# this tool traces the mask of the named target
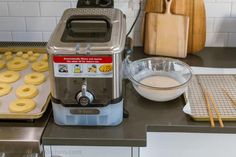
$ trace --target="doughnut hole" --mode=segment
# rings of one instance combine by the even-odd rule
[[[15,105],[22,107],[26,105],[25,103],[18,103]]]
[[[12,74],[8,74],[4,75],[4,76],[8,78],[12,77]]]
[[[15,66],[16,65],[22,64],[18,61],[14,62]]]
[[[30,90],[30,88],[25,88],[24,87],[23,92],[29,92]]]
[[[37,79],[39,77],[35,76],[31,76],[31,79]]]

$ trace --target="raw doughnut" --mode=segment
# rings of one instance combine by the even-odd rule
[[[5,61],[1,60],[0,61],[0,69],[3,69],[5,66]]]
[[[48,61],[48,55],[47,54],[43,54],[42,60],[44,61]]]
[[[15,60],[19,59],[22,60],[22,58],[18,56],[17,56],[13,59]]]
[[[8,62],[10,60],[14,58],[13,57],[12,55],[6,55],[5,58]]]
[[[29,61],[32,62],[36,61],[37,59],[38,58],[34,56],[30,56]]]
[[[18,72],[12,71],[7,71],[0,73],[0,82],[7,83],[12,83],[16,81],[20,78],[20,74]]]
[[[29,57],[29,55],[27,54],[23,54],[22,57],[24,59],[28,59]]]
[[[33,51],[29,51],[26,53],[30,56],[34,55],[33,54]]]
[[[40,62],[36,62],[32,64],[32,69],[37,72],[44,72],[48,70],[48,62],[42,61],[38,61]]]
[[[41,73],[35,72],[34,73],[28,74],[24,77],[24,82],[27,84],[38,85],[44,82],[45,80],[45,75]]]
[[[19,58],[15,59],[7,63],[7,66],[9,70],[12,70],[19,71],[24,69],[27,68],[28,64],[28,61],[21,59],[17,59]]]
[[[9,111],[15,113],[26,113],[32,111],[36,106],[36,102],[35,104],[34,100],[30,99],[17,99],[10,103],[9,107]]]
[[[12,52],[10,51],[8,51],[4,53],[5,56],[10,55],[12,55]]]
[[[23,99],[29,99],[33,98],[38,95],[38,89],[33,85],[25,85],[18,87],[16,90],[16,96]]]
[[[8,84],[4,83],[0,83],[0,96],[2,96],[6,95],[10,92],[12,87]]]
[[[22,51],[18,51],[16,54],[16,56],[20,57],[24,54],[23,53]]]
[[[38,53],[34,53],[33,56],[38,58],[39,56],[40,58],[40,54]]]

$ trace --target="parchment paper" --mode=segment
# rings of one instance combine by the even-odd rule
[[[17,99],[17,97],[15,94],[16,89],[21,86],[25,84],[24,81],[24,76],[27,74],[34,72],[31,67],[32,65],[33,64],[29,62],[27,69],[26,69],[22,71],[18,71],[20,74],[20,78],[19,80],[15,82],[10,84],[12,87],[12,88],[11,92],[7,95],[0,97],[0,116],[4,114],[4,115],[7,114],[10,116],[12,114],[12,115],[16,115],[16,113],[12,113],[9,111],[8,108],[9,104],[13,101]],[[32,99],[36,102],[36,108],[30,112],[26,113],[18,113],[22,115],[23,114],[28,115],[39,114],[47,103],[47,99],[50,93],[50,87],[49,72],[47,71],[48,72],[44,72],[45,78],[46,76],[46,81],[40,85],[36,86],[38,90],[38,95]],[[6,66],[5,68],[0,71],[1,72],[7,71],[8,70]],[[42,57],[42,54],[40,57],[37,61],[40,61]],[[11,118],[15,118],[14,116]]]

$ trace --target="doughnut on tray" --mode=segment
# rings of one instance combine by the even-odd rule
[[[10,84],[12,88],[9,94],[2,96],[0,96],[0,119],[29,120],[37,119],[41,117],[42,117],[48,106],[50,101],[50,87],[49,72],[47,71],[41,73],[45,75],[45,80],[42,84],[38,85],[35,85],[38,90],[38,95],[33,98],[32,98],[36,104],[36,106],[32,111],[25,113],[16,113],[9,111],[9,105],[15,100],[19,98],[16,95],[16,89],[21,86],[26,84],[24,81],[24,76],[31,73],[35,72],[32,68],[32,64],[35,62],[29,62],[29,63],[26,69],[20,71],[16,71],[20,73],[20,79],[15,82],[11,83],[8,84]],[[5,65],[5,68],[1,69],[0,72],[1,73],[5,71],[9,71]],[[41,54],[37,61],[41,61],[43,57],[43,54]],[[12,55],[15,59],[16,55],[17,54],[13,53]],[[4,53],[0,53],[1,56],[4,56]],[[6,63],[8,62],[10,61],[6,61]]]

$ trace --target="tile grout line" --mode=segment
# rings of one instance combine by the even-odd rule
[[[9,4],[6,0],[7,6],[7,12],[9,17],[10,17],[10,13]],[[12,41],[13,41],[13,37],[12,30],[10,30],[11,40]]]

